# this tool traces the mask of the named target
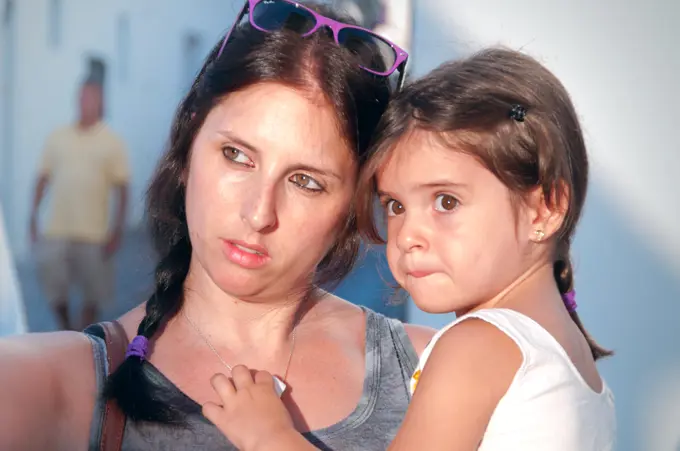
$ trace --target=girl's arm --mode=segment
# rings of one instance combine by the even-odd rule
[[[397,451],[418,449],[437,450],[476,450],[481,442],[488,423],[496,406],[508,389],[522,363],[523,357],[514,341],[494,326],[479,319],[468,319],[453,327],[438,340],[421,375],[405,418],[389,451]]]
[[[269,373],[260,371],[253,377],[249,369],[241,365],[233,367],[231,380],[222,374],[214,375],[210,382],[222,401],[222,406],[207,402],[203,407],[203,414],[241,451],[261,451],[275,449],[279,451],[293,451],[318,450],[305,439],[294,427],[293,422],[283,403],[275,392],[273,378]]]

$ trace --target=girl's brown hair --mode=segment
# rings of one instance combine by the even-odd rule
[[[542,189],[547,204],[554,206],[562,199],[568,200],[563,223],[556,235],[553,265],[556,284],[563,295],[573,290],[573,272],[570,257],[571,241],[585,201],[588,178],[588,161],[583,134],[573,105],[567,92],[558,79],[535,59],[518,52],[502,49],[488,49],[465,59],[443,64],[423,78],[409,85],[392,100],[377,129],[373,148],[360,176],[356,206],[359,226],[363,236],[372,242],[385,243],[374,223],[376,184],[375,177],[397,142],[415,128],[435,133],[449,147],[472,154],[519,198],[537,187]],[[597,344],[584,328],[576,312],[570,314],[586,338],[595,360],[613,354]]]

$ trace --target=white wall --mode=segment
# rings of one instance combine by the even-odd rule
[[[24,333],[27,331],[26,314],[16,271],[12,256],[9,250],[6,231],[5,232],[2,204],[0,201],[0,337],[4,336]]]
[[[123,136],[128,144],[133,174],[131,224],[138,222],[141,215],[144,190],[149,176],[167,139],[171,117],[186,87],[183,48],[183,34],[190,32],[200,36],[206,53],[224,31],[229,27],[242,4],[240,0],[207,0],[177,1],[161,0],[98,2],[83,0],[62,0],[62,33],[59,45],[53,46],[48,43],[49,0],[22,0],[17,2],[17,37],[16,92],[14,105],[15,127],[13,146],[12,202],[6,215],[12,249],[20,259],[27,256],[27,226],[35,175],[44,140],[52,129],[75,118],[78,85],[86,71],[85,57],[90,54],[104,58],[107,64],[106,95],[106,116],[111,126]],[[119,61],[126,52],[118,48],[117,28],[118,16],[123,11],[129,15],[129,48],[127,62]],[[126,76],[122,76],[120,68],[123,63],[128,68]]]
[[[585,214],[575,245],[578,298],[583,321],[597,339],[617,351],[617,355],[599,366],[616,396],[619,421],[619,450],[677,450],[680,442],[680,295],[680,191],[675,184],[680,167],[680,144],[676,131],[680,123],[680,30],[680,3],[663,0],[633,1],[487,0],[419,0],[416,11],[413,48],[415,75],[422,74],[442,61],[470,53],[486,45],[503,44],[540,58],[563,82],[572,95],[585,126],[592,162],[592,182]],[[409,305],[410,320],[439,327],[453,318],[449,316],[436,317],[424,314]]]

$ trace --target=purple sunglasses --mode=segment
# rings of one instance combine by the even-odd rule
[[[251,26],[263,32],[270,32],[286,28],[299,32],[304,37],[309,35],[323,27],[328,27],[332,32],[336,43],[352,52],[358,58],[359,66],[366,71],[379,76],[389,76],[398,70],[400,75],[397,84],[397,89],[401,89],[404,81],[406,64],[408,59],[407,52],[388,40],[365,28],[346,24],[327,18],[317,13],[301,4],[291,0],[247,0],[232,27],[226,35],[216,57],[220,57],[234,28],[238,25],[247,12]]]

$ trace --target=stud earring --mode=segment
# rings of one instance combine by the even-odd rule
[[[536,237],[536,241],[540,242],[544,238],[545,234],[542,230],[537,230],[533,232]]]

